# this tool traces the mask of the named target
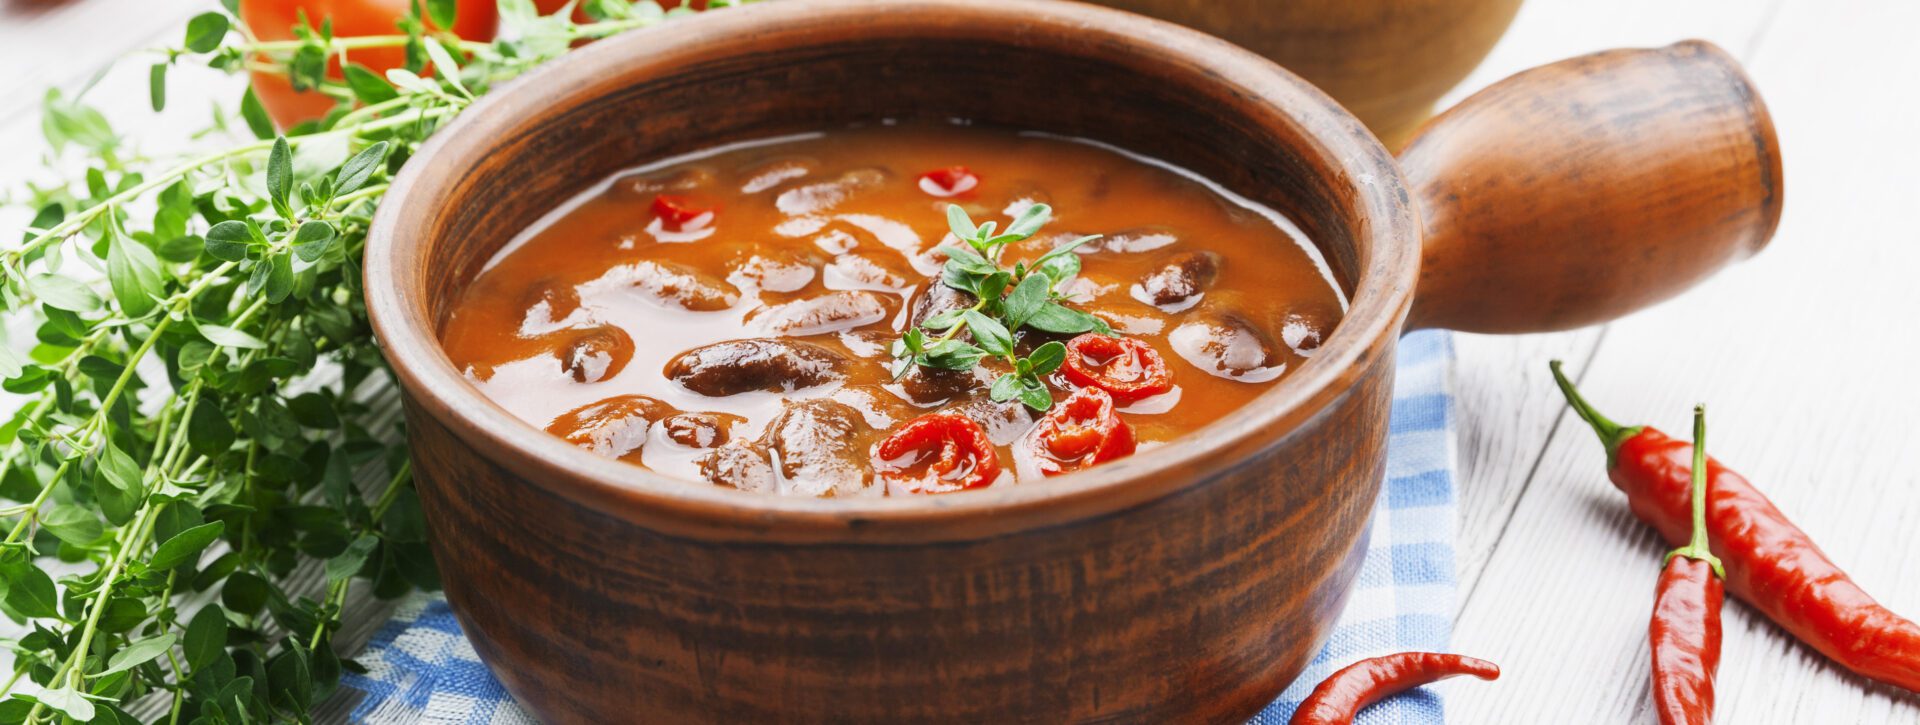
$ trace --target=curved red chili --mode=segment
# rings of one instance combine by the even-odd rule
[[[1499,667],[1490,661],[1459,655],[1417,652],[1405,652],[1359,661],[1336,672],[1317,686],[1294,713],[1289,725],[1347,725],[1366,706],[1397,693],[1454,676],[1469,675],[1485,680],[1496,680],[1500,673]]]
[[[1022,440],[1017,453],[1023,474],[1030,469],[1044,476],[1054,476],[1132,454],[1136,448],[1136,440],[1130,426],[1115,412],[1113,398],[1104,390],[1089,387],[1079,389],[1051,409]]]
[[[1152,346],[1138,339],[1087,332],[1067,342],[1068,356],[1060,371],[1068,380],[1081,387],[1097,387],[1109,393],[1116,402],[1124,404],[1172,391],[1171,375],[1163,359]]]
[[[914,418],[873,448],[874,471],[891,493],[942,493],[986,486],[999,477],[1000,467],[996,450],[983,428],[969,417],[953,411],[942,411]]]
[[[1712,721],[1715,683],[1721,644],[1722,564],[1709,550],[1706,520],[1705,434],[1704,407],[1695,408],[1691,494],[1692,530],[1690,543],[1669,553],[1658,582],[1655,607],[1649,625],[1653,694],[1661,725],[1706,725]]]
[[[1709,540],[1725,566],[1727,591],[1756,608],[1801,641],[1860,676],[1920,693],[1920,626],[1877,603],[1824,554],[1815,543],[1742,476],[1707,457],[1707,504]],[[1552,371],[1574,410],[1594,428],[1608,452],[1610,479],[1627,496],[1632,512],[1676,545],[1688,539],[1692,445],[1647,426],[1624,427],[1600,415],[1580,395],[1554,362]]]

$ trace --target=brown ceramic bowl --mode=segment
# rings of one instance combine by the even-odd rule
[[[1481,62],[1509,27],[1522,0],[1179,0],[1092,0],[1097,3],[1174,21],[1218,36],[1268,57],[1326,91],[1373,130],[1391,148],[1397,148],[1410,132],[1432,113],[1435,102],[1464,78]]]
[[[365,261],[370,315],[406,395],[413,462],[448,595],[476,649],[523,705],[550,722],[1223,720],[1249,715],[1275,696],[1309,661],[1343,604],[1365,549],[1366,522],[1382,478],[1395,346],[1412,309],[1416,325],[1511,331],[1586,325],[1665,296],[1764,243],[1778,217],[1778,161],[1767,117],[1737,66],[1700,43],[1582,58],[1519,75],[1434,121],[1403,157],[1407,177],[1362,125],[1319,91],[1256,55],[1191,30],[1112,10],[1049,0],[796,0],[720,11],[594,44],[487,97],[434,138],[401,172],[375,220]],[[436,343],[451,302],[501,244],[573,193],[627,166],[720,143],[886,118],[952,118],[1089,137],[1175,162],[1286,213],[1321,247],[1352,302],[1349,313],[1312,361],[1238,411],[1177,443],[1042,484],[920,498],[817,500],[765,496],[674,480],[584,452],[516,419],[467,384]]]

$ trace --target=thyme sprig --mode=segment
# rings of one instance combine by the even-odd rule
[[[977,225],[959,205],[947,206],[947,219],[952,236],[966,246],[943,245],[936,249],[947,257],[942,269],[941,284],[970,295],[975,301],[971,306],[942,311],[905,332],[892,348],[897,378],[917,366],[949,370],[970,370],[988,358],[1004,362],[1005,367],[992,384],[989,395],[993,401],[1018,400],[1037,411],[1045,411],[1054,403],[1045,379],[1065,361],[1066,346],[1051,340],[1019,355],[1017,335],[1024,328],[1062,334],[1092,332],[1111,334],[1108,324],[1092,314],[1067,306],[1061,286],[1079,274],[1082,265],[1075,249],[1100,237],[1086,236],[1055,247],[1029,263],[1021,260],[1008,267],[1001,262],[1008,245],[1030,238],[1051,220],[1052,208],[1038,202],[1025,208],[1001,233],[993,220]],[[972,343],[959,337],[963,331],[970,334]]]
[[[0,723],[137,722],[127,712],[156,709],[165,723],[303,721],[353,664],[336,656],[332,643],[349,590],[357,584],[384,598],[438,585],[389,393],[380,393],[385,369],[366,322],[359,267],[368,223],[391,178],[431,134],[494,85],[568,51],[574,41],[646,26],[688,11],[664,12],[651,2],[589,0],[587,23],[537,14],[529,0],[500,0],[501,39],[479,44],[427,29],[451,26],[457,3],[428,0],[399,22],[394,35],[335,38],[326,24],[297,31],[295,40],[260,42],[229,0],[222,9],[196,16],[148,73],[150,107],[166,108],[169,68],[197,61],[228,72],[269,70],[339,100],[333,113],[278,135],[251,90],[198,138],[226,144],[196,156],[135,154],[103,115],[75,98],[49,92],[43,129],[54,154],[86,153],[84,175],[26,195],[35,215],[19,242],[0,249],[0,310],[33,338],[11,345],[0,325],[0,387],[22,398],[0,429],[0,614],[25,625],[28,634],[3,643],[13,654],[11,673],[0,686]],[[373,47],[406,47],[409,66],[380,75],[352,62],[352,53]],[[292,583],[297,570],[322,570],[325,589],[308,591]],[[385,469],[366,492],[355,479],[367,469]],[[228,117],[239,117],[252,138],[232,138]]]

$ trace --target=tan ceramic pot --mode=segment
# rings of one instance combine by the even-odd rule
[[[1395,150],[1433,111],[1435,102],[1476,67],[1506,31],[1523,0],[1092,0],[1102,4],[1180,23],[1224,38],[1263,55],[1327,91]]]
[[[1662,298],[1763,245],[1778,218],[1780,171],[1770,123],[1742,73],[1721,52],[1700,43],[1587,57],[1517,76],[1436,120],[1397,163],[1365,128],[1327,96],[1263,58],[1198,32],[1116,11],[1050,0],[797,0],[725,10],[596,43],[485,98],[434,138],[399,174],[371,229],[365,273],[372,322],[405,392],[413,461],[446,591],[477,651],[523,704],[547,722],[1224,721],[1249,715],[1278,694],[1321,645],[1353,582],[1383,471],[1395,343],[1408,324],[1513,332],[1587,324]],[[459,291],[513,234],[585,186],[636,163],[725,142],[886,118],[954,118],[1095,138],[1180,164],[1286,213],[1321,247],[1352,306],[1314,359],[1236,412],[1177,443],[1044,483],[923,498],[817,500],[764,496],[674,480],[583,452],[516,419],[473,389],[440,351],[436,335]]]

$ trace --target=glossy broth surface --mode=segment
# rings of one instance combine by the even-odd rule
[[[1117,408],[1142,450],[1174,440],[1236,409],[1302,363],[1338,323],[1344,304],[1312,247],[1279,215],[1178,171],[1091,143],[989,128],[880,126],[847,129],[717,149],[628,172],[584,193],[515,238],[466,289],[443,328],[445,352],[482,392],[517,416],[594,451],[690,481],[799,495],[884,495],[872,477],[870,449],[909,419],[956,408],[983,426],[1006,466],[994,485],[1044,485],[1043,477],[1015,465],[1013,446],[1038,416],[1019,403],[990,401],[991,364],[959,387],[930,392],[895,382],[889,347],[915,318],[916,302],[939,284],[948,203],[960,204],[977,221],[1007,221],[1036,201],[1053,207],[1053,220],[1040,233],[1007,249],[1004,264],[1031,259],[1084,234],[1104,237],[1079,249],[1082,273],[1062,286],[1074,306],[1107,320],[1115,332],[1148,343],[1165,360],[1174,389]],[[745,391],[698,391],[664,372],[690,349],[742,339],[804,343],[832,369],[828,380],[792,378]],[[961,194],[921,178],[926,172],[964,166],[975,181]],[[745,485],[728,456],[743,456],[760,472]],[[1031,331],[1021,336],[1021,349],[1066,337]],[[1056,400],[1067,397],[1074,385],[1056,372],[1049,381]],[[846,407],[814,405],[809,415],[782,415],[802,401],[833,401]],[[772,348],[775,368],[806,359]],[[1177,278],[1197,260],[1207,269],[1196,278]]]

